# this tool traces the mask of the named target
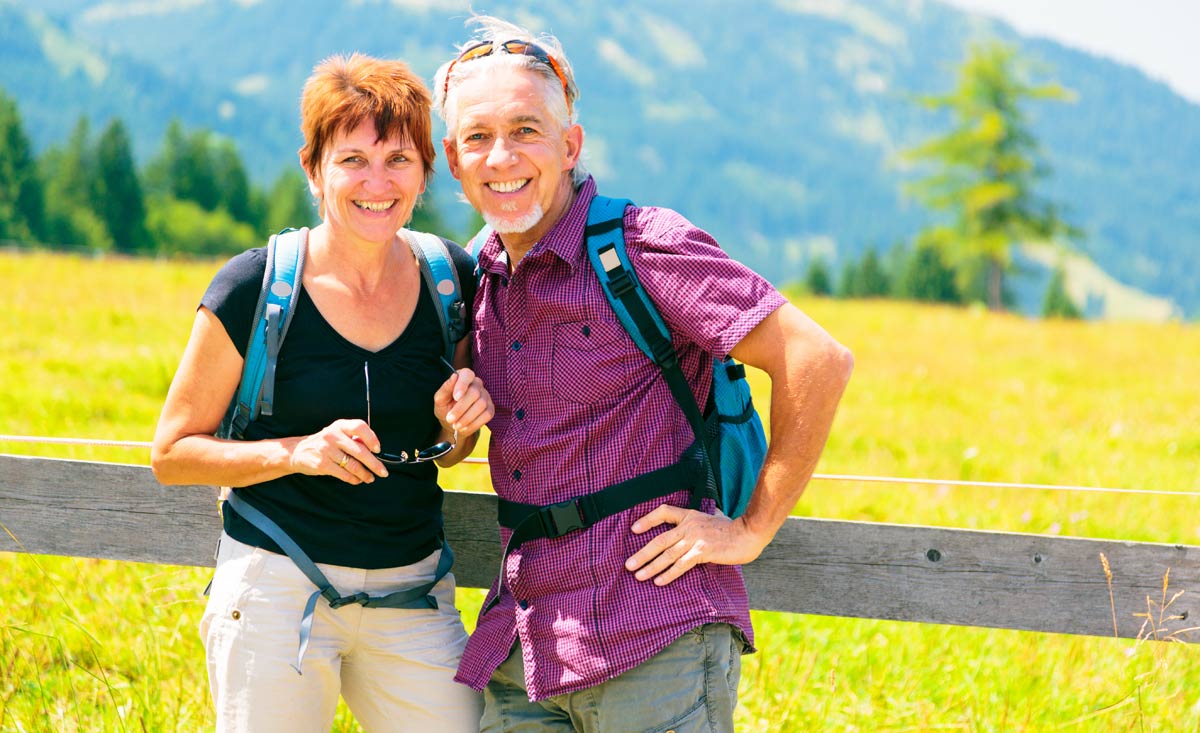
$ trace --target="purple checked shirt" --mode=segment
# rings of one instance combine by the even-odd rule
[[[493,485],[500,498],[527,504],[546,505],[583,495],[675,462],[695,437],[655,365],[639,351],[616,318],[589,263],[583,242],[588,207],[597,189],[588,178],[568,212],[509,274],[508,259],[494,233],[477,252],[483,277],[477,297],[472,342],[475,369],[496,402],[489,456]],[[458,670],[457,680],[481,691],[520,637],[530,699],[537,700],[594,686],[644,662],[689,630],[711,621],[733,624],[752,641],[747,595],[739,566],[699,564],[666,587],[638,581],[623,562],[670,525],[636,536],[630,526],[662,502],[687,507],[690,494],[682,490],[603,520],[588,529],[557,538],[529,540],[508,556],[498,603],[488,608],[498,589],[494,583]],[[724,254],[715,241],[675,212],[658,208],[629,208],[623,218],[627,247],[634,269],[673,334],[684,372],[702,406],[708,396],[712,356],[724,356],[754,327],[786,301],[766,280]],[[511,532],[501,527],[501,539],[506,542]]]

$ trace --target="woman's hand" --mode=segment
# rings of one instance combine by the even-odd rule
[[[317,433],[299,439],[292,451],[291,462],[293,472],[309,475],[330,475],[352,485],[374,482],[376,476],[383,477],[388,475],[387,467],[373,454],[380,450],[379,439],[367,423],[359,419],[339,419]]]
[[[460,439],[474,434],[494,416],[494,407],[490,395],[474,372],[468,368],[462,368],[455,371],[443,384],[434,395],[434,413],[445,430],[457,432]]]

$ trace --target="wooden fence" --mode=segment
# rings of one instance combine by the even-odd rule
[[[1200,640],[1200,551],[1198,547],[792,517],[759,559],[744,568],[753,608],[773,611],[1132,638]],[[176,565],[211,566],[219,525],[215,487],[163,487],[144,466],[0,455],[0,551],[59,555]],[[499,550],[494,494],[449,492],[445,506],[448,536],[456,552],[455,574],[462,587],[487,587],[498,565]],[[1101,554],[1112,572],[1108,578]]]

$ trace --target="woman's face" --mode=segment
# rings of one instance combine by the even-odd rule
[[[334,238],[357,243],[382,244],[390,242],[398,229],[408,223],[417,199],[425,190],[424,162],[417,148],[406,138],[395,136],[385,140],[378,140],[373,120],[365,120],[351,130],[338,132],[327,147],[315,178],[309,177],[310,189],[321,205],[324,221]]]

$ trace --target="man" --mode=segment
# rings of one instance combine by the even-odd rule
[[[708,396],[713,356],[729,355],[767,372],[771,379],[772,442],[747,513],[730,521],[707,500],[700,511],[689,508],[691,485],[560,536],[543,535],[515,544],[505,510],[549,507],[680,463],[695,435],[656,366],[633,345],[608,304],[584,248],[584,226],[596,186],[579,165],[585,133],[573,119],[577,87],[559,42],[493,18],[476,17],[481,33],[437,73],[434,104],[448,125],[444,144],[451,172],[494,232],[475,245],[482,274],[472,333],[476,369],[496,402],[489,459],[508,551],[460,665],[458,680],[485,692],[484,730],[592,731],[677,730],[731,731],[742,652],[752,651],[752,629],[740,565],[754,560],[782,525],[812,475],[852,368],[850,353],[752,271],[726,257],[712,238],[669,209],[629,207],[624,216],[625,240],[634,270],[673,334],[682,369],[701,406]]]

